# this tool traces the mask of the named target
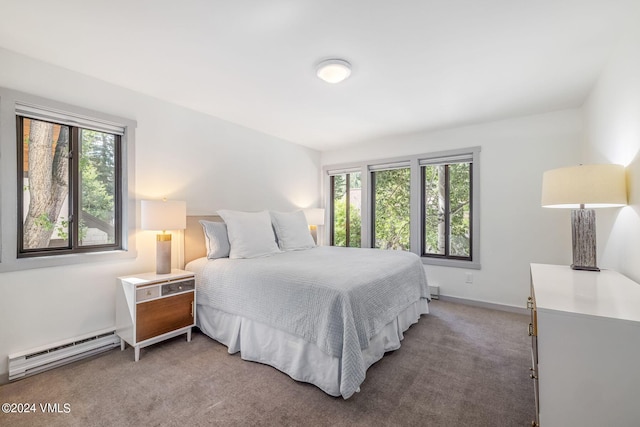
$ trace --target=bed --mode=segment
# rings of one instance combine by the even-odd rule
[[[231,354],[239,352],[243,359],[273,366],[296,380],[313,384],[329,395],[348,398],[358,391],[365,378],[367,369],[387,352],[398,349],[405,330],[429,312],[427,279],[419,257],[407,252],[370,249],[327,247],[309,245],[302,250],[278,250],[268,256],[247,259],[222,256],[215,259],[206,258],[210,248],[200,221],[210,224],[223,222],[219,216],[189,216],[185,233],[185,268],[195,273],[197,298],[196,323],[203,333],[226,346]],[[233,248],[231,221],[226,216],[230,242]],[[274,221],[275,237],[285,236],[276,226]],[[279,240],[281,249],[286,238]]]

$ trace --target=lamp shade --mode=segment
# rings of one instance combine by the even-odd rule
[[[306,217],[308,225],[324,225],[324,219],[325,213],[324,209],[320,208],[310,208],[303,211]]]
[[[625,170],[624,166],[611,164],[600,164],[596,165],[583,165],[556,169],[547,171],[543,174],[542,197],[541,203],[543,207],[562,208],[580,208],[582,204],[586,208],[617,207],[627,205],[627,200]]]
[[[182,201],[170,201],[148,200],[141,200],[141,226],[143,230],[177,230],[186,228],[186,202]]]

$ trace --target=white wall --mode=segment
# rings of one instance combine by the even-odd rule
[[[480,254],[481,270],[468,270],[460,268],[425,266],[431,285],[439,285],[443,295],[513,306],[523,307],[529,291],[529,262],[569,264],[571,259],[570,217],[568,210],[542,209],[540,203],[542,174],[545,170],[578,163],[582,126],[580,110],[566,110],[546,114],[517,118],[447,130],[400,136],[372,142],[346,149],[322,153],[322,166],[362,160],[391,157],[475,146],[481,146],[480,213],[481,217]],[[473,284],[465,284],[466,273],[473,274]]]
[[[136,120],[136,191],[139,199],[166,197],[170,199],[186,200],[188,214],[212,213],[221,208],[252,210],[268,209],[291,210],[300,207],[318,206],[320,199],[319,184],[319,153],[221,120],[170,104],[57,67],[0,49],[0,86],[107,113]],[[7,354],[113,326],[115,322],[114,307],[115,277],[122,275],[154,270],[155,260],[155,240],[153,232],[137,232],[138,258],[130,260],[0,273],[0,381],[7,370]],[[0,141],[1,144],[14,144],[14,141]],[[1,186],[16,185],[12,181]]]
[[[601,209],[597,211],[598,266],[616,269],[634,280],[640,282],[640,54],[640,28],[636,25],[621,40],[584,107],[585,126],[584,155],[584,163],[615,163],[627,166],[629,206],[618,209]],[[635,23],[640,22],[640,10],[636,15]]]

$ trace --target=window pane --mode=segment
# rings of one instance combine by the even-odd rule
[[[445,165],[432,165],[424,167],[424,184],[425,192],[424,196],[425,206],[425,219],[424,236],[425,254],[432,254],[445,255],[446,242],[445,237],[445,208],[446,204],[445,169]]]
[[[391,249],[410,250],[410,168],[388,170],[372,172],[374,203],[374,247],[384,249]]]
[[[79,242],[80,246],[89,246],[115,243],[115,232],[116,168],[116,135],[90,130],[80,129],[80,145],[81,153],[79,161],[80,189]]]
[[[471,163],[451,163],[453,164],[424,166],[424,254],[441,255],[449,257],[471,257]]]
[[[334,246],[361,247],[361,185],[360,172],[346,174],[336,175],[331,177],[333,188],[332,200],[333,208],[332,240]]]
[[[470,183],[471,163],[458,163],[449,165],[450,195],[450,202],[449,206],[450,218],[449,242],[450,240],[449,255],[456,256],[466,257],[470,256],[471,245],[470,238],[471,233],[470,224],[470,206],[471,188]]]
[[[334,246],[346,246],[347,240],[346,230],[347,218],[346,189],[346,174],[341,175],[336,175],[331,177],[333,185],[333,193],[332,197],[333,203],[333,209],[332,240]]]
[[[69,137],[69,127],[41,121],[24,118],[23,123],[23,198],[23,237],[22,245],[25,250],[55,247],[65,247],[69,245],[68,196],[69,192],[69,161],[68,157]]]
[[[358,172],[349,174],[348,173],[349,179],[349,239],[348,246],[353,247],[361,247],[361,174]]]

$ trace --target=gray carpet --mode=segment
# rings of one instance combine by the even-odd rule
[[[229,355],[225,347],[200,333],[194,333],[192,343],[187,343],[183,336],[142,349],[140,362],[133,363],[133,350],[129,347],[123,352],[116,350],[0,387],[0,403],[36,403],[37,413],[0,414],[0,425],[23,426],[263,425],[374,426],[528,426],[534,418],[533,384],[529,378],[530,355],[526,316],[435,300],[431,305],[431,314],[425,315],[407,331],[401,349],[388,354],[369,369],[360,393],[347,400],[328,396],[315,386],[297,382],[272,367],[241,360],[238,354]],[[39,403],[58,403],[61,413],[41,413]],[[64,413],[66,402],[71,412]]]

